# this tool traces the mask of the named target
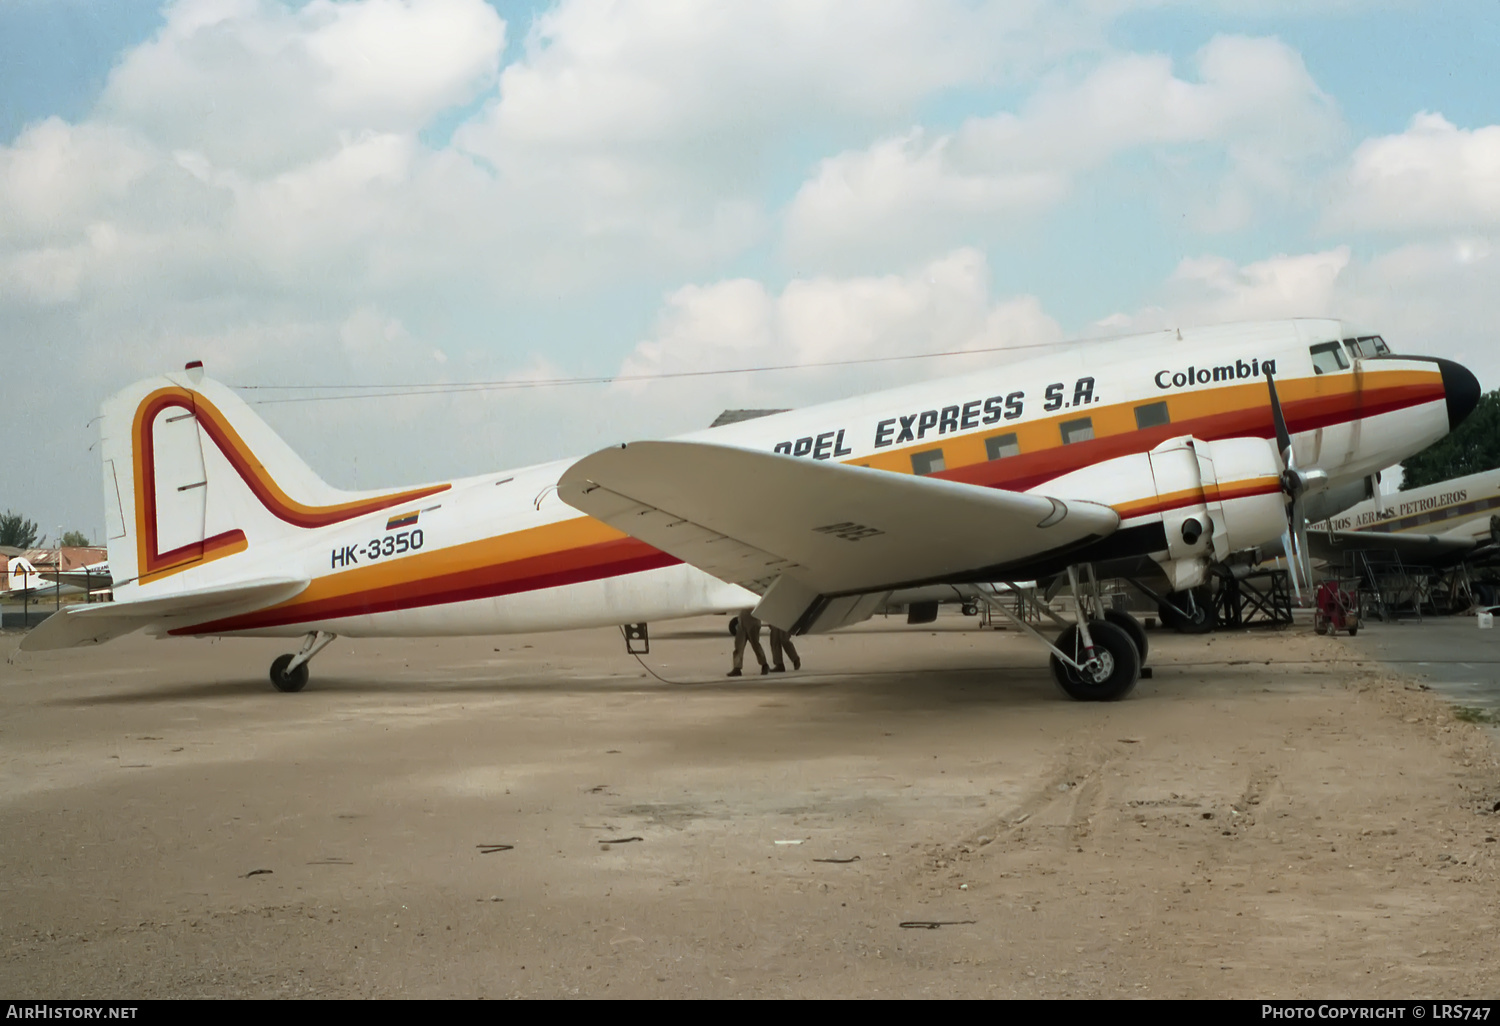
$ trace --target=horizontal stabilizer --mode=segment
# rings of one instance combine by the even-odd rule
[[[697,442],[642,442],[600,451],[572,465],[560,479],[559,495],[573,507],[719,578],[762,594],[779,578],[788,578],[777,591],[824,597],[857,594],[952,578],[983,569],[1023,563],[1113,532],[1120,519],[1110,507],[834,463]]]
[[[170,627],[179,622],[196,622],[215,617],[252,611],[290,599],[304,590],[309,584],[307,579],[265,578],[223,587],[195,589],[133,602],[114,602],[72,606],[60,610],[27,634],[19,647],[25,651],[42,651],[100,643],[145,627],[156,625]]]

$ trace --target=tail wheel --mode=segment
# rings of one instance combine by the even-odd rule
[[[1113,701],[1121,699],[1133,689],[1139,679],[1141,667],[1140,655],[1126,630],[1107,620],[1089,623],[1089,632],[1096,650],[1097,664],[1082,670],[1073,669],[1054,655],[1049,659],[1053,675],[1061,688],[1072,698],[1082,701]],[[1057,648],[1073,657],[1079,664],[1084,662],[1082,639],[1077,626],[1070,626],[1062,632],[1055,643]]]
[[[301,691],[305,686],[309,678],[308,663],[304,662],[291,671],[287,669],[295,656],[289,653],[277,657],[273,662],[270,669],[270,680],[278,691],[292,693]]]
[[[1110,609],[1104,611],[1104,620],[1121,628],[1128,634],[1137,649],[1142,665],[1147,661],[1149,645],[1145,631],[1139,620],[1129,613],[1119,610]]]

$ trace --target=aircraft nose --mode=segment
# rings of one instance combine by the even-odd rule
[[[1477,378],[1464,366],[1454,361],[1438,358],[1436,362],[1440,368],[1451,431],[1457,428],[1476,407],[1481,397],[1481,389]]]

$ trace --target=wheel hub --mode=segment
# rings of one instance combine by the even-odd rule
[[[1092,679],[1095,684],[1102,684],[1109,680],[1115,669],[1115,661],[1113,655],[1106,649],[1101,646],[1095,648],[1095,658],[1085,663],[1083,669]]]

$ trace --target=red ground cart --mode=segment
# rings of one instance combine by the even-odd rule
[[[1360,624],[1360,606],[1357,579],[1328,579],[1318,586],[1315,597],[1314,627],[1318,634],[1330,634],[1345,630],[1352,636],[1357,634]]]

